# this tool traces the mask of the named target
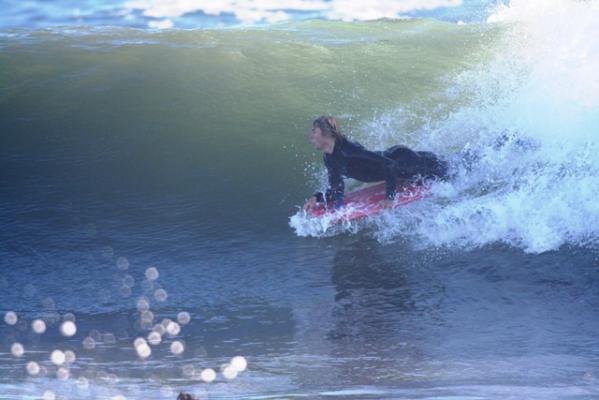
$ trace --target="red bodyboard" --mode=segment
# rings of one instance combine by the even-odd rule
[[[321,203],[316,207],[309,211],[308,214],[314,217],[331,217],[335,222],[356,220],[379,213],[383,209],[378,203],[385,198],[385,182],[381,182],[346,194],[344,200],[344,205],[339,209],[335,209],[332,203],[325,204]],[[394,202],[393,209],[421,199],[429,193],[430,185],[426,183],[420,184],[413,183],[405,185],[399,184],[396,189],[396,196]]]

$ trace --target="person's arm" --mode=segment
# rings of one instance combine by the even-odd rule
[[[346,146],[344,146],[344,151],[348,156],[371,160],[381,164],[383,168],[385,177],[386,187],[386,193],[385,198],[392,200],[395,198],[397,181],[397,171],[395,167],[395,161],[381,153],[371,151],[356,143],[348,142]]]
[[[344,181],[342,177],[338,167],[333,163],[328,163],[325,157],[325,164],[327,168],[328,176],[329,188],[327,188],[324,194],[321,192],[316,192],[314,195],[318,202],[334,202],[335,207],[338,208],[343,205],[344,195]]]

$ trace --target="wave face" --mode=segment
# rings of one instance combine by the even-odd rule
[[[430,119],[413,130],[410,138],[417,147],[434,150],[451,158],[457,177],[452,183],[435,185],[436,197],[390,213],[372,222],[374,235],[384,241],[408,236],[421,246],[454,246],[471,248],[501,241],[533,253],[553,250],[565,245],[596,247],[598,240],[599,204],[594,196],[599,184],[599,160],[596,156],[599,139],[599,85],[595,76],[599,66],[599,45],[588,38],[597,37],[598,2],[549,1],[543,3],[512,1],[509,6],[500,6],[487,22],[503,29],[500,39],[487,48],[487,57],[475,66],[450,77],[445,93],[452,103],[451,111],[439,117],[429,110],[425,113]],[[298,214],[291,218],[291,223],[300,235],[319,235],[326,231],[320,221],[314,224]],[[374,131],[386,119],[378,119],[373,126]],[[439,102],[438,107],[449,108]]]
[[[366,232],[382,242],[408,238],[417,246],[477,247],[498,241],[535,253],[569,244],[596,247],[598,204],[594,198],[599,165],[595,153],[599,123],[599,89],[593,75],[599,65],[599,49],[589,38],[596,36],[597,2],[556,1],[537,4],[515,1],[496,9],[484,24],[454,24],[430,20],[381,20],[365,22],[319,21],[288,22],[262,28],[149,31],[111,27],[90,27],[4,30],[0,36],[0,131],[1,180],[10,193],[2,201],[7,211],[43,203],[45,207],[120,207],[141,196],[148,202],[168,200],[179,202],[173,214],[185,214],[204,221],[206,234],[216,231],[224,235],[260,225],[266,234],[288,230],[287,221],[300,236],[324,236],[346,232]],[[308,195],[326,185],[321,155],[314,152],[307,139],[312,119],[322,114],[337,115],[346,134],[374,150],[401,143],[449,157],[457,177],[452,183],[434,186],[436,196],[361,224],[332,229],[321,221],[309,221],[296,209]]]
[[[1,91],[0,98],[0,146],[1,178],[11,194],[2,200],[9,209],[23,208],[23,204],[63,209],[123,209],[138,200],[155,207],[167,200],[173,203],[172,215],[189,215],[190,220],[202,220],[206,234],[234,233],[249,229],[288,231],[287,219],[300,201],[318,185],[310,170],[323,168],[307,139],[313,118],[325,112],[339,116],[348,132],[352,130],[371,145],[389,135],[388,142],[408,140],[432,112],[441,115],[453,106],[446,94],[445,76],[455,74],[481,61],[481,43],[496,41],[498,32],[492,28],[419,20],[383,20],[359,23],[322,21],[293,22],[266,29],[246,29],[147,31],[124,28],[95,28],[24,30],[5,31],[0,38]],[[388,132],[366,126],[398,108],[403,103],[406,116],[390,121]],[[25,229],[23,224],[14,225],[13,229]]]

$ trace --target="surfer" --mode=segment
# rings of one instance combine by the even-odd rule
[[[414,151],[404,145],[395,145],[383,151],[374,151],[368,150],[358,143],[351,141],[341,133],[338,123],[334,117],[323,115],[314,120],[310,137],[312,144],[318,149],[323,151],[324,162],[328,172],[329,187],[324,193],[317,192],[309,198],[302,209],[308,210],[323,202],[332,202],[335,208],[343,206],[344,192],[344,185],[343,176],[366,182],[386,181],[386,196],[381,202],[381,206],[385,208],[391,207],[395,198],[397,179],[410,180],[438,178],[443,180],[448,178],[448,163],[429,151]]]

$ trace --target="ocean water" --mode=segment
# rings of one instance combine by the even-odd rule
[[[391,9],[401,17],[345,20],[315,1],[316,15],[297,10],[310,5],[295,3],[287,17],[240,27],[231,15],[180,14],[162,9],[173,24],[163,29],[148,23],[160,17],[116,18],[125,3],[78,3],[84,24],[64,15],[71,3],[5,3],[0,44],[0,399],[175,399],[180,390],[204,399],[591,399],[599,398],[599,200],[599,82],[598,1],[514,0],[508,3],[428,2],[430,9]],[[313,119],[324,113],[338,117],[343,133],[374,150],[400,143],[449,158],[456,179],[433,185],[433,196],[362,222],[337,226],[307,217],[299,208],[310,194],[327,186],[322,156],[307,141]],[[360,183],[347,180],[349,190]]]
[[[42,27],[71,25],[118,26],[158,29],[179,28],[187,29],[204,28],[221,28],[251,26],[267,26],[273,23],[311,19],[352,21],[369,20],[384,18],[432,18],[454,22],[482,22],[503,1],[499,0],[417,0],[409,1],[401,0],[381,1],[345,0],[279,0],[275,1],[253,0],[209,0],[205,1],[183,0],[77,0],[34,0],[26,1],[0,0],[3,12],[0,16],[0,27],[6,28],[17,27]]]

